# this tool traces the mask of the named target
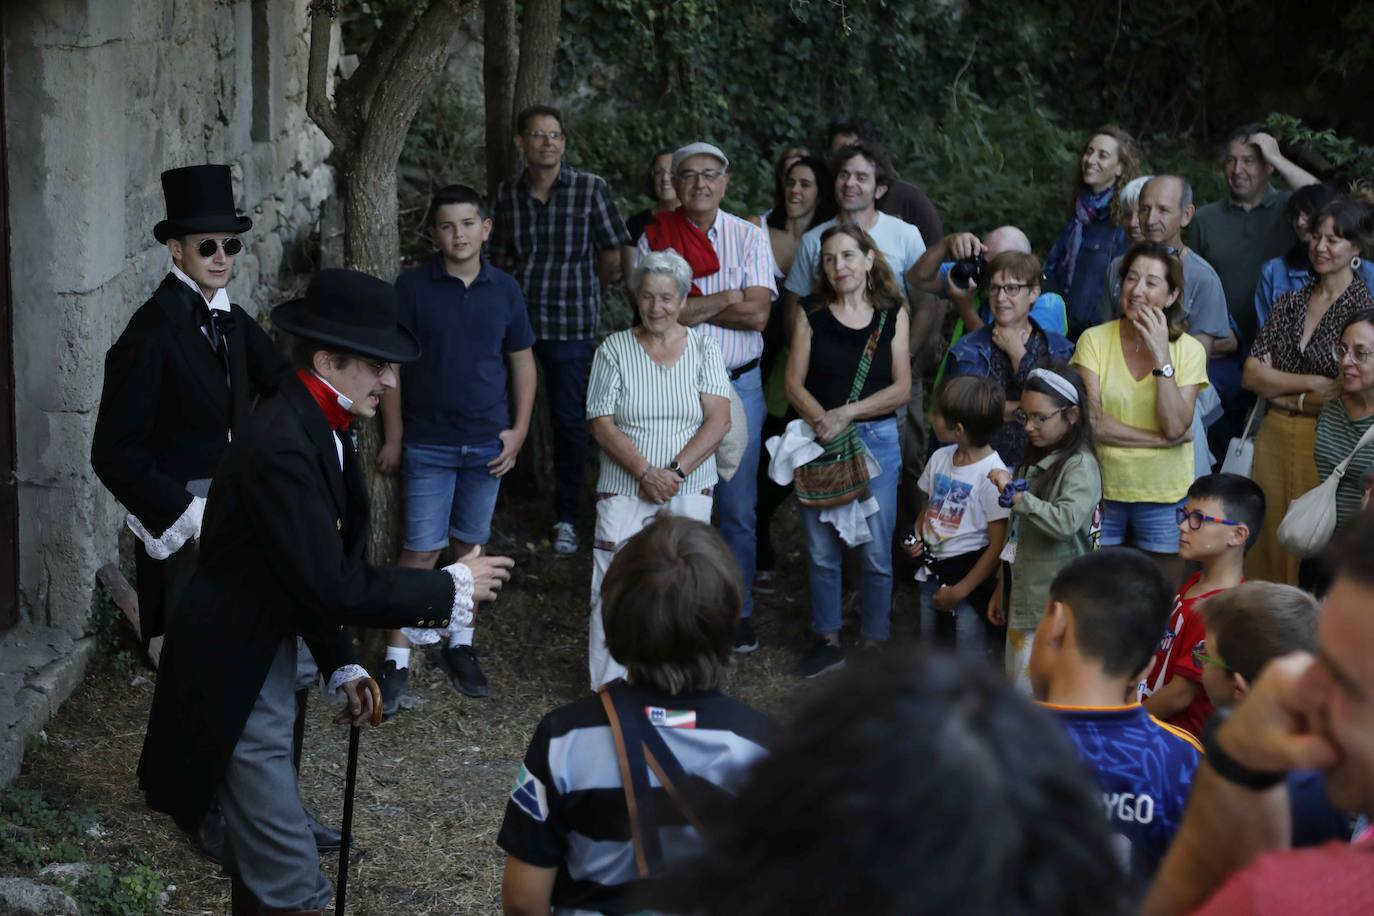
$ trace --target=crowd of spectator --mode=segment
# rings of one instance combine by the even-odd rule
[[[555,439],[553,554],[592,553],[587,662],[592,697],[550,713],[537,730],[511,796],[500,843],[507,853],[505,912],[1129,912],[1362,912],[1374,907],[1370,844],[1354,841],[1354,817],[1374,815],[1373,519],[1366,508],[1374,469],[1374,300],[1370,291],[1374,207],[1361,191],[1323,186],[1256,126],[1239,129],[1224,147],[1228,198],[1199,206],[1185,176],[1150,173],[1135,139],[1113,124],[1087,137],[1073,177],[1068,221],[1041,261],[1017,226],[946,233],[927,194],[897,177],[872,125],[860,118],[831,125],[824,154],[789,146],[776,161],[771,209],[748,217],[723,208],[731,178],[729,150],[701,139],[658,152],[648,165],[646,209],[622,221],[605,180],[567,164],[563,115],[537,106],[516,119],[523,170],[502,184],[493,207],[461,185],[439,191],[429,213],[436,257],[397,281],[404,317],[424,349],[388,402],[383,468],[404,474],[407,565],[432,567],[445,545],[462,557],[483,551],[499,484],[527,438],[538,363]],[[784,731],[717,691],[730,657],[759,649],[752,595],[780,589],[770,526],[795,492],[807,562],[812,644],[794,670],[809,679],[844,667]],[[401,709],[410,645],[439,642],[454,689],[475,697],[488,691],[467,629],[397,631],[380,681],[387,714]],[[1325,552],[1297,548],[1280,530],[1293,502],[1330,476],[1335,535]],[[603,291],[623,284],[634,307],[633,327],[597,338]],[[919,619],[920,655],[887,650],[894,612]],[[589,545],[584,494],[589,433],[600,453]],[[845,583],[857,597],[858,641],[845,642]],[[894,578],[915,575],[918,600],[894,609]],[[1275,909],[1274,898],[1320,904]]]

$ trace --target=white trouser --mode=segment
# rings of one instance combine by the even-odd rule
[[[712,496],[698,492],[689,494],[680,493],[663,505],[655,505],[636,496],[603,495],[598,499],[596,524],[593,547],[589,637],[589,671],[592,690],[626,673],[626,669],[614,660],[607,648],[601,613],[601,586],[610,564],[623,543],[644,528],[661,512],[709,523],[712,511]]]

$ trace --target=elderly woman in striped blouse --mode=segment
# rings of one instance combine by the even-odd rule
[[[593,359],[587,399],[588,426],[601,451],[592,573],[589,666],[593,689],[626,673],[606,649],[601,612],[601,582],[618,548],[662,510],[709,523],[712,510],[712,489],[717,482],[714,453],[730,426],[730,383],[720,351],[712,339],[677,321],[692,284],[692,270],[684,259],[671,249],[643,256],[630,282],[641,323],[633,328],[613,333],[599,346]]]

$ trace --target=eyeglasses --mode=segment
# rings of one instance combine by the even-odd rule
[[[1195,651],[1193,654],[1196,660],[1207,666],[1217,668],[1228,673],[1234,670],[1222,660],[1213,656],[1200,652]]]
[[[1054,417],[1069,408],[1065,407],[1051,412],[1047,414],[1030,414],[1019,408],[1014,411],[1013,418],[1017,424],[1024,425],[1033,425],[1038,428],[1042,426]]]
[[[1367,362],[1374,351],[1361,347],[1352,348],[1338,342],[1332,346],[1332,354],[1338,363],[1343,362],[1347,356],[1352,357],[1355,363],[1362,366]]]
[[[1213,517],[1196,510],[1189,511],[1179,506],[1176,510],[1176,524],[1181,525],[1187,522],[1189,530],[1195,531],[1199,530],[1204,522],[1211,522],[1231,526],[1238,526],[1240,522],[1227,519]]]
[[[546,139],[556,142],[564,138],[565,134],[560,131],[546,131],[538,129],[531,131],[528,135],[529,139],[539,141]]]
[[[1009,284],[991,284],[988,288],[988,292],[990,297],[994,298],[1001,293],[1005,293],[1008,297],[1014,297],[1018,295],[1023,291],[1029,288],[1029,284],[1021,283],[1011,283]]]
[[[222,240],[218,240],[211,238],[204,239],[197,245],[197,250],[201,257],[207,259],[213,257],[221,246],[226,256],[233,257],[242,251],[244,245],[237,237],[229,237]]]
[[[699,178],[708,183],[714,183],[726,174],[723,170],[709,170],[689,170],[677,172],[676,178],[685,183],[690,184],[694,182]]]

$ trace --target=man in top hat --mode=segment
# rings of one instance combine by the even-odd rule
[[[273,325],[296,336],[290,355],[294,369],[239,428],[218,469],[204,518],[198,566],[167,636],[139,772],[150,807],[171,814],[184,829],[194,828],[216,796],[228,824],[224,866],[233,878],[234,913],[320,913],[331,895],[299,796],[291,752],[297,637],[303,638],[330,688],[348,699],[337,721],[361,725],[381,702],[377,685],[355,661],[348,626],[449,628],[470,626],[475,602],[492,598],[509,576],[510,559],[474,556],[439,570],[372,567],[363,558],[368,539],[368,496],[349,428],[354,417],[373,417],[384,391],[397,384],[393,363],[412,362],[420,353],[415,337],[398,323],[393,286],[355,270],[325,270],[314,276],[305,296],[273,310]]]
[[[191,575],[209,481],[227,445],[248,414],[255,397],[273,388],[290,368],[267,334],[239,307],[229,302],[226,289],[250,219],[235,212],[229,166],[208,164],[168,170],[161,177],[168,216],[153,228],[154,237],[169,249],[172,270],[136,313],[106,356],[105,379],[92,445],[91,462],[97,476],[128,511],[127,524],[134,533],[141,637],[145,645],[165,631],[166,620]]]

